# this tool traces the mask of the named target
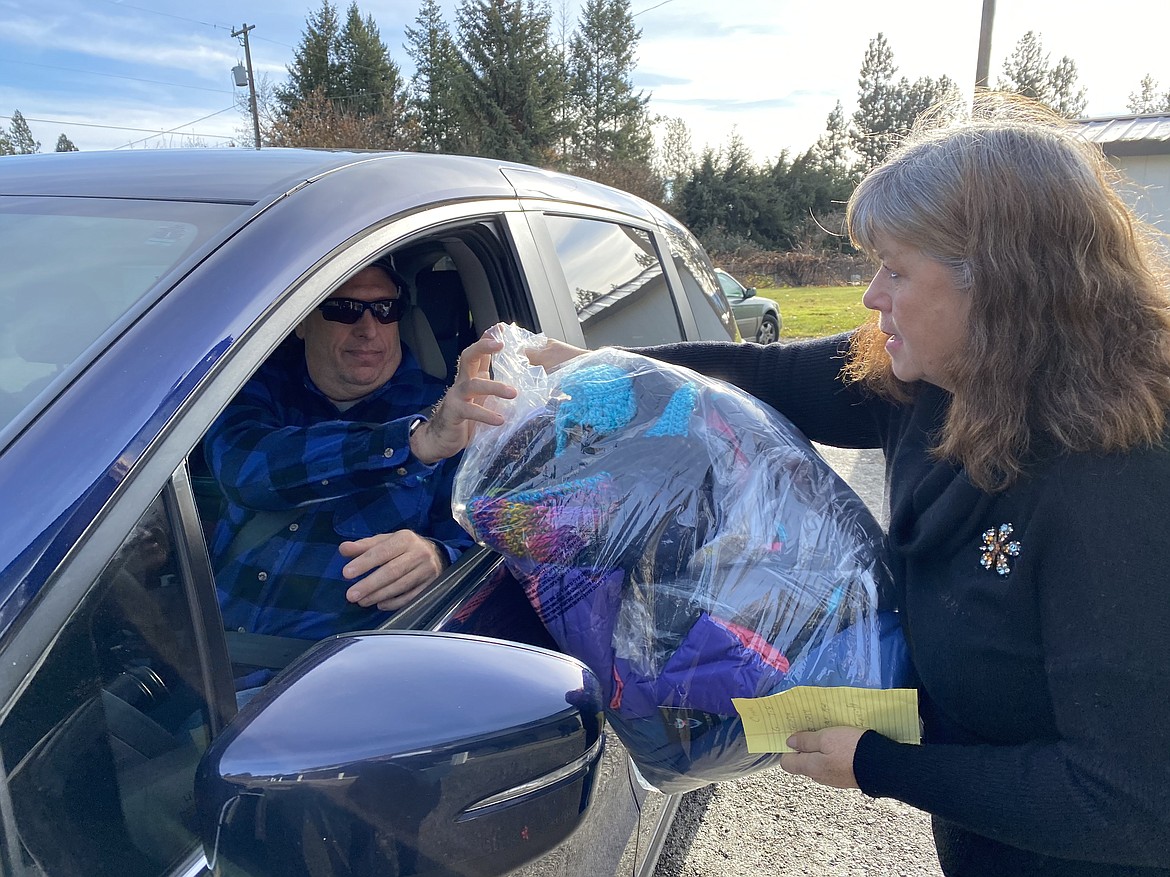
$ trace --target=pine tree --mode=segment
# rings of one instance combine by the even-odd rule
[[[63,133],[61,133],[58,138],[55,149],[56,152],[74,152],[79,151],[77,146]]]
[[[332,146],[375,149],[402,148],[415,145],[414,122],[407,117],[405,88],[400,69],[390,56],[372,16],[363,16],[355,1],[349,4],[343,27],[339,22],[337,8],[325,0],[320,9],[310,15],[292,66],[288,84],[276,92],[280,110],[266,126],[265,137],[275,145]]]
[[[404,110],[404,85],[399,67],[391,58],[388,49],[380,37],[379,30],[372,16],[363,17],[354,1],[348,8],[345,25],[338,39],[338,56],[341,107],[359,117],[381,115],[393,120],[401,117]]]
[[[1076,118],[1082,115],[1087,104],[1086,90],[1077,86],[1078,72],[1075,62],[1067,56],[1062,57],[1054,68],[1050,63],[1050,55],[1044,51],[1040,36],[1029,30],[1017,43],[1012,53],[1004,62],[1003,75],[997,83],[997,89],[1017,93],[1045,104],[1065,117]]]
[[[340,28],[337,8],[328,0],[322,0],[321,8],[309,16],[300,44],[295,53],[293,64],[288,67],[289,83],[277,91],[277,97],[284,113],[288,114],[318,89],[328,98],[336,98],[342,94],[340,55]]]
[[[548,166],[556,163],[560,128],[556,114],[566,86],[550,36],[550,17],[547,7],[532,0],[460,0],[456,13],[461,69],[454,82],[463,122],[460,133],[459,149],[493,157]]]
[[[897,71],[892,52],[884,35],[880,32],[869,44],[860,70],[858,84],[858,107],[853,116],[852,146],[860,158],[861,173],[867,173],[883,161],[896,143],[898,101],[895,97],[894,75]]]
[[[415,20],[417,27],[406,27],[407,44],[405,49],[414,62],[415,70],[410,83],[408,105],[419,131],[419,147],[425,151],[440,152],[453,150],[457,142],[459,125],[457,109],[452,100],[452,82],[458,74],[458,55],[438,0],[424,0]]]
[[[899,140],[909,133],[920,115],[928,109],[941,102],[954,102],[960,95],[959,86],[949,77],[945,75],[936,80],[930,77],[921,77],[911,83],[903,76],[895,90],[895,121],[894,130]]]
[[[640,34],[632,20],[629,0],[586,0],[579,26],[569,42],[568,77],[570,104],[573,108],[574,130],[569,167],[575,171],[603,168],[607,165],[628,163],[649,165],[654,141],[645,109],[650,97],[634,90],[631,79],[635,64],[635,53]]]
[[[810,158],[816,167],[835,184],[850,190],[856,182],[851,153],[852,136],[845,118],[842,104],[839,100],[827,119],[826,130],[812,148]]]
[[[1170,113],[1170,89],[1159,96],[1158,92],[1159,86],[1157,82],[1151,75],[1147,74],[1141,81],[1138,92],[1130,93],[1126,108],[1130,113],[1139,114]]]
[[[0,126],[0,156],[12,155],[15,154],[11,140],[5,130]]]
[[[684,121],[678,117],[667,117],[658,119],[663,128],[660,144],[656,152],[656,165],[658,174],[663,183],[667,203],[673,207],[679,206],[681,193],[688,177],[694,169],[696,162],[691,133]]]
[[[41,144],[35,140],[27,123],[21,112],[17,109],[13,113],[8,133],[8,138],[13,154],[33,154],[39,152]]]

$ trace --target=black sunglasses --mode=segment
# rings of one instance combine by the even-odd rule
[[[349,324],[356,324],[361,318],[367,308],[379,323],[386,324],[398,322],[404,313],[405,303],[403,298],[385,299],[369,302],[346,298],[331,298],[319,303],[318,308],[327,321]]]

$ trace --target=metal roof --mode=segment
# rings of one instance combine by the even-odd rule
[[[1147,114],[1108,117],[1088,119],[1079,122],[1080,131],[1091,141],[1100,144],[1105,152],[1110,155],[1149,155],[1170,154],[1170,114]]]

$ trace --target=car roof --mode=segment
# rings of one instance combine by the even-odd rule
[[[379,185],[393,185],[393,191],[385,191],[388,200],[415,199],[420,203],[433,202],[435,179],[458,180],[451,188],[487,196],[505,194],[554,199],[617,210],[646,218],[653,214],[649,204],[634,196],[598,183],[530,166],[478,157],[399,152],[367,152],[304,149],[182,148],[153,150],[119,150],[10,156],[0,163],[0,195],[55,196],[192,201],[264,205],[292,191],[307,182],[356,165],[393,163],[396,173],[379,175]]]
[[[255,204],[276,190],[287,191],[306,180],[361,159],[356,153],[307,150],[254,150],[219,148],[201,149],[102,151],[20,156],[0,164],[0,195],[64,195],[69,196],[214,201]]]

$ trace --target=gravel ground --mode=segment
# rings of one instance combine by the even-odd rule
[[[776,769],[757,773],[736,782],[709,786],[686,795],[653,877],[752,877],[765,874],[775,877],[869,877],[874,874],[901,877],[940,877],[927,815],[897,801],[868,798],[855,790],[835,790]],[[884,477],[880,452],[819,448],[825,457],[882,520]]]

